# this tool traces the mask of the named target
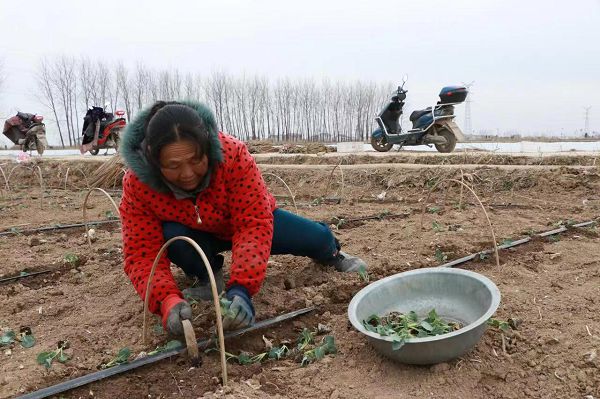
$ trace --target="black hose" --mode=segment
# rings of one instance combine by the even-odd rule
[[[18,230],[9,230],[0,232],[0,237],[2,236],[22,234],[30,234],[38,232],[50,231],[57,230],[67,229],[80,227],[84,227],[87,225],[83,223],[76,224],[70,224],[64,225],[56,224],[58,225],[39,227],[41,228]],[[113,220],[94,221],[88,222],[87,226],[99,225],[120,222],[120,219],[111,219]]]
[[[19,397],[21,399],[41,399],[67,391],[109,377],[166,359],[179,354],[186,350],[186,346],[182,344],[171,350],[154,355],[145,357],[128,363],[122,364],[69,380]],[[273,325],[280,322],[294,318],[306,313],[313,311],[316,307],[308,307],[278,316],[274,318],[260,321],[249,327],[242,329],[226,333],[224,338],[230,338],[239,336],[249,332]],[[198,347],[204,348],[214,341],[213,339],[198,340]]]

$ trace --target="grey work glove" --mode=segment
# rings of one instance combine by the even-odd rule
[[[227,300],[223,317],[223,326],[224,330],[236,330],[251,326],[255,320],[255,311],[249,294],[246,288],[240,285],[233,285],[227,290],[226,295]]]
[[[162,302],[161,306],[162,320],[164,329],[168,332],[174,335],[184,335],[182,320],[188,319],[192,319],[192,309],[188,302],[176,295],[170,295]]]

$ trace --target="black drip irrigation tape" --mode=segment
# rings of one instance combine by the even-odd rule
[[[537,234],[534,236],[541,237],[547,237],[553,235],[559,234],[569,230],[569,227],[575,227],[577,228],[590,226],[595,224],[597,221],[588,221],[568,226],[564,226],[548,231]],[[466,256],[446,263],[439,266],[440,267],[453,267],[469,261],[474,259],[478,256],[493,254],[493,250],[485,250],[480,252],[472,254]],[[532,240],[532,237],[528,237],[518,240],[505,244],[499,245],[497,249],[506,249],[518,246],[526,243]]]
[[[0,232],[0,237],[2,236],[24,234],[24,235],[39,232],[58,230],[74,228],[80,227],[84,227],[87,225],[83,223],[78,223],[76,224],[70,224],[62,225],[60,224],[31,229],[15,230],[9,230]],[[113,219],[109,220],[95,221],[88,222],[88,226],[100,225],[113,223],[120,222],[120,219]]]
[[[128,363],[122,364],[69,380],[19,397],[19,399],[40,399],[59,394],[75,388],[79,387],[147,365],[172,357],[186,351],[186,347],[182,344],[174,349],[154,355],[145,357]],[[247,328],[226,333],[225,338],[232,338],[288,320],[313,311],[316,307],[309,307],[292,312],[280,315],[276,317],[258,322]],[[211,339],[204,339],[197,342],[198,347],[205,348],[215,340]]]
[[[34,272],[30,273],[22,274],[15,276],[0,279],[0,283],[2,283],[14,280],[30,277],[42,274],[48,273],[54,271],[52,270],[43,270],[45,271]]]

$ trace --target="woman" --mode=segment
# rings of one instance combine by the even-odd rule
[[[265,275],[269,254],[288,254],[310,257],[319,263],[333,266],[338,271],[357,271],[366,265],[362,260],[344,253],[328,227],[277,208],[274,198],[268,191],[255,162],[242,142],[217,130],[214,116],[203,104],[189,102],[157,102],[148,110],[141,111],[127,128],[122,140],[121,152],[129,168],[123,179],[123,196],[120,207],[124,245],[125,270],[140,296],[144,298],[148,279],[154,258],[165,241],[176,236],[187,236],[194,239],[207,255],[220,291],[224,289],[222,251],[232,250],[232,262],[225,295],[229,302],[229,310],[224,318],[224,328],[231,329],[247,327],[254,322],[255,313],[251,297],[258,292]],[[208,300],[211,296],[207,273],[199,255],[187,242],[177,241],[171,245],[157,266],[153,280],[149,306],[150,311],[161,315],[165,330],[177,335],[182,334],[182,320],[191,318],[192,310],[185,297]],[[170,271],[171,261],[191,277],[196,277],[200,284],[180,292]]]

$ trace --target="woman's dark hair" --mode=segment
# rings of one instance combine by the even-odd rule
[[[210,152],[210,133],[205,124],[197,112],[192,108],[184,104],[173,102],[157,101],[153,105],[145,122],[145,136],[146,148],[144,149],[152,162],[158,163],[160,156],[160,152],[164,146],[182,140],[187,140],[196,144],[198,149],[198,155],[202,157]]]

